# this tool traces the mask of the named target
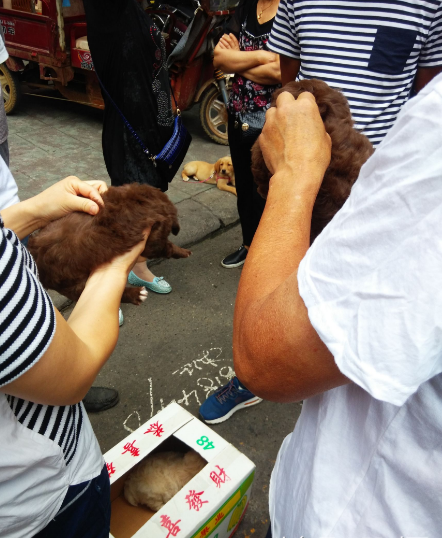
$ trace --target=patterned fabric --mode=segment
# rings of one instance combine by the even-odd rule
[[[240,75],[236,74],[233,81],[228,107],[229,113],[236,115],[240,112],[254,112],[266,110],[270,107],[272,93],[281,85],[264,85],[256,83]],[[256,36],[252,35],[246,28],[247,22],[247,18],[243,23],[239,37],[239,46],[241,51],[246,51],[265,50],[270,33]]]
[[[42,356],[50,345],[56,328],[54,308],[49,297],[39,282],[37,268],[32,257],[12,231],[4,228],[3,222],[0,217],[0,332],[1,336],[0,351],[0,387],[16,379],[30,369]],[[75,454],[82,427],[84,409],[81,403],[74,405],[61,407],[36,404],[7,394],[7,401],[17,420],[26,427],[52,440],[62,448],[66,463],[69,464]]]
[[[288,57],[302,60],[298,79],[318,78],[335,88],[341,89],[348,100],[356,126],[376,145],[381,141],[394,123],[401,108],[408,99],[414,78],[418,67],[442,66],[442,0],[409,1],[403,0],[377,1],[366,3],[354,0],[332,0],[325,3],[318,0],[281,0],[268,44],[270,50]]]

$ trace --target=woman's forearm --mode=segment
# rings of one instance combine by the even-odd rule
[[[240,73],[257,66],[266,64],[275,60],[276,55],[268,51],[259,50],[255,51],[240,51],[228,49],[222,49],[217,47],[215,50],[213,63],[216,68],[220,69],[226,73]]]
[[[277,84],[281,82],[281,73],[279,63],[279,61],[275,61],[264,65],[260,65],[240,73],[239,74],[248,79],[256,83],[266,85],[270,85]]]
[[[2,210],[1,214],[5,227],[13,230],[18,237],[22,239],[34,231],[41,227],[43,223],[36,212],[32,197],[31,199],[21,202]]]

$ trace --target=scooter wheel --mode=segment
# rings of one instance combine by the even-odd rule
[[[226,108],[222,98],[222,94],[217,86],[211,85],[205,92],[201,101],[200,114],[200,119],[203,129],[210,138],[217,143],[223,145],[228,145],[228,134],[227,129],[228,117]]]
[[[5,64],[0,64],[0,81],[2,89],[3,98],[6,114],[12,113],[19,103],[21,98],[21,89],[20,80],[18,74],[9,70]]]

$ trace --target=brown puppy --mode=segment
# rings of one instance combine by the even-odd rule
[[[218,160],[216,163],[212,164],[202,161],[194,161],[187,163],[184,167],[181,175],[184,181],[188,181],[190,177],[199,181],[217,185],[218,189],[230,192],[236,195],[235,180],[235,176],[231,158],[229,155]]]
[[[55,290],[72,300],[78,300],[89,276],[93,270],[129,250],[143,239],[143,229],[152,228],[141,256],[146,258],[186,258],[192,253],[173,244],[167,239],[170,233],[177,235],[180,229],[176,209],[165,194],[152,186],[133,184],[118,187],[111,187],[103,195],[104,205],[96,216],[76,212],[51,223],[29,238],[28,247],[36,262],[42,284],[45,288]],[[144,287],[131,288],[127,286],[122,297],[122,301],[139,304],[146,298],[147,293]]]
[[[297,97],[303,92],[307,91],[313,94],[326,130],[332,139],[331,162],[326,171],[313,208],[311,228],[311,243],[316,238],[342,206],[350,194],[351,188],[358,176],[361,167],[375,150],[367,137],[354,129],[350,109],[346,98],[340,91],[330,88],[325,82],[315,79],[296,82],[291,82],[273,94],[271,106],[275,106],[277,97],[281,92],[286,91]],[[263,198],[267,197],[271,175],[266,166],[263,158],[258,139],[252,149],[252,170],[259,193]]]

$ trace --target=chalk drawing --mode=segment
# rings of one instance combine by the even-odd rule
[[[131,417],[135,414],[137,416],[138,420],[138,426],[134,429],[138,429],[141,425],[141,418],[139,413],[137,412],[139,411],[133,411],[126,419],[123,423],[123,428],[131,433],[135,431],[136,430],[132,429],[128,426],[127,427],[127,423]]]
[[[188,407],[192,404],[200,405],[208,397],[232,378],[236,374],[230,365],[221,364],[225,361],[221,357],[223,351],[221,347],[212,347],[199,353],[199,356],[195,359],[189,360],[171,374],[181,376],[192,377],[196,374],[206,374],[208,377],[199,377],[196,381],[196,386],[192,391],[181,389],[182,397],[178,396],[165,403],[163,396],[159,398],[159,409],[155,409],[155,403],[153,381],[151,377],[148,378],[149,386],[149,392],[150,418],[171,403],[177,403]],[[123,424],[124,429],[132,433],[134,430],[129,427],[127,423],[132,416],[136,415],[138,422],[138,427],[140,427],[142,422],[139,412],[134,410],[126,419]]]

